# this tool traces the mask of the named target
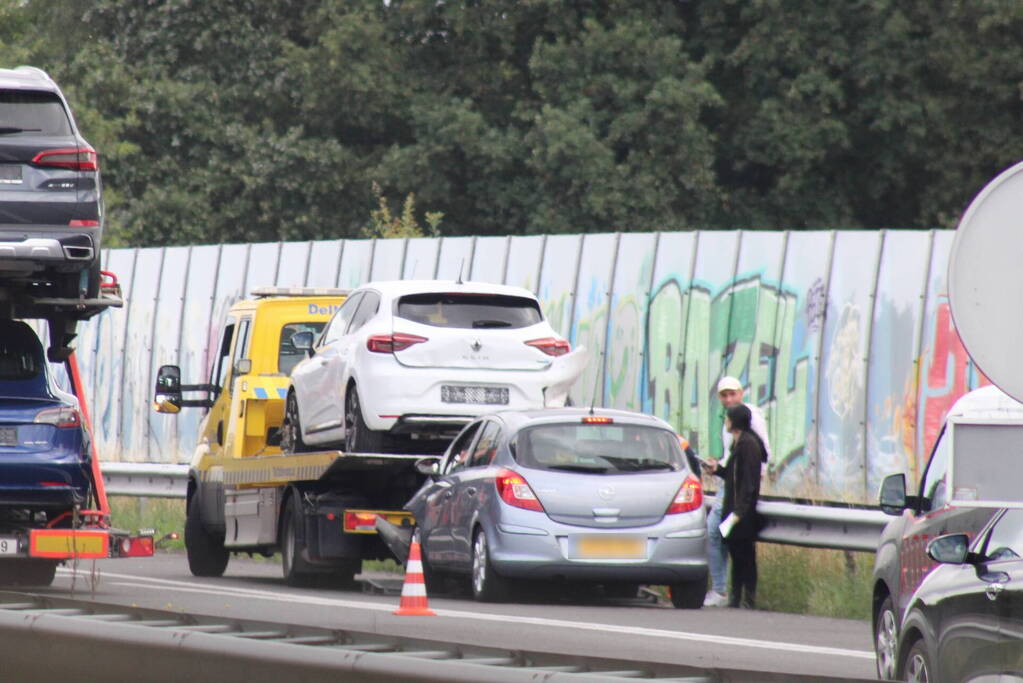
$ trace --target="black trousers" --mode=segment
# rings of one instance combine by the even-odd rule
[[[741,538],[731,539],[725,538],[731,561],[731,576],[729,596],[729,606],[736,607],[753,607],[754,603],[757,584],[757,574],[755,538]]]

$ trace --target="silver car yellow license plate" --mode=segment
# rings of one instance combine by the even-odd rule
[[[570,538],[570,553],[572,559],[597,560],[630,560],[645,559],[647,545],[645,537],[632,535],[605,535],[578,535]]]

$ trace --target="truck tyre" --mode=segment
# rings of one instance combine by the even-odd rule
[[[356,387],[353,385],[346,394],[345,405],[345,432],[344,451],[349,452],[373,453],[382,451],[384,446],[384,433],[370,430],[363,419],[361,405]]]
[[[281,548],[283,577],[288,585],[295,586],[307,586],[312,584],[317,575],[311,571],[308,562],[302,557],[305,550],[305,544],[300,538],[303,517],[297,494],[289,497],[283,513],[281,528]]]
[[[293,392],[288,394],[281,430],[281,450],[285,453],[297,453],[307,451],[306,446],[302,439],[300,418],[297,400]]]
[[[482,602],[502,602],[508,599],[510,591],[510,584],[508,579],[499,575],[494,569],[489,556],[489,544],[484,530],[480,527],[475,536],[473,542],[471,581],[472,592],[475,599]]]
[[[198,492],[189,501],[187,511],[185,530],[185,544],[190,571],[194,576],[207,577],[219,577],[224,573],[229,559],[229,553],[224,546],[224,539],[209,532],[202,523],[200,515]]]
[[[698,580],[674,584],[670,586],[670,590],[671,602],[675,608],[686,609],[697,609],[701,608],[705,599],[707,585],[706,578]]]

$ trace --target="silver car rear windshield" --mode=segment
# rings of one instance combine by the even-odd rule
[[[540,425],[522,430],[516,437],[513,449],[514,460],[525,467],[544,470],[577,472],[593,474],[617,474],[655,471],[677,471],[684,470],[683,457],[676,435],[662,429],[628,424],[589,424],[578,422]]]
[[[68,136],[72,134],[71,126],[62,102],[55,93],[43,91],[0,90],[0,131],[6,136],[18,135],[29,136]]]
[[[397,308],[397,316],[418,323],[440,327],[473,329],[496,328],[519,328],[531,326],[542,321],[542,315],[538,304],[535,300],[523,297],[502,295],[459,293],[424,293],[400,297]]]

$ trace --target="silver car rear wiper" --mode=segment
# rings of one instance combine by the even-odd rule
[[[556,470],[576,472],[587,473],[603,473],[607,472],[609,468],[605,467],[594,467],[582,465],[563,464],[547,465],[547,469],[552,470]]]
[[[12,134],[24,132],[40,132],[42,129],[34,128],[24,128],[9,126],[0,126],[0,135]]]

